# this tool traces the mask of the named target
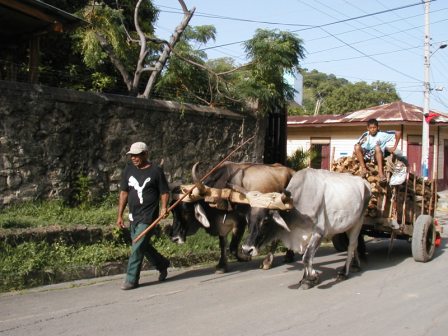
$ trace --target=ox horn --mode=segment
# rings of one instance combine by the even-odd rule
[[[285,204],[289,203],[290,201],[291,203],[291,192],[287,190],[284,190],[281,196],[281,201]]]
[[[197,169],[197,168],[200,163],[201,162],[197,162],[193,165],[192,170],[192,174],[193,182],[195,183],[200,182],[200,178],[198,178]]]
[[[197,168],[200,162],[197,162],[193,165],[192,170],[192,175],[193,181],[195,184],[198,190],[200,195],[204,195],[206,192],[206,188],[204,184],[202,183],[198,177],[198,175]]]

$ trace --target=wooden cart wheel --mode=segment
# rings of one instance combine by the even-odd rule
[[[349,241],[348,237],[346,233],[339,233],[341,234],[337,234],[332,237],[332,243],[335,249],[339,252],[346,252],[348,248]],[[359,254],[362,258],[366,253],[366,248],[363,234],[358,235],[358,245],[357,250]]]
[[[436,232],[434,223],[433,218],[429,215],[420,215],[417,219],[414,224],[412,240],[412,254],[415,261],[420,262],[426,262],[430,260],[433,256],[435,250],[435,246]]]
[[[335,234],[332,238],[332,243],[335,249],[339,252],[343,252],[347,251],[349,242],[348,238],[345,232],[343,233]]]

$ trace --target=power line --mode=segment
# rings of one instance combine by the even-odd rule
[[[313,0],[315,1],[322,6],[326,7],[335,12],[346,17],[348,16],[344,14],[345,13],[342,13],[336,9],[324,4],[322,4],[322,2],[318,0]],[[317,11],[321,11],[320,12],[333,18],[335,16],[333,16],[328,13],[324,11],[322,11],[315,7],[307,3],[305,4]],[[384,36],[382,35],[378,36],[377,34],[372,33],[367,30],[364,32],[376,39],[378,38],[384,40],[382,37]],[[378,33],[385,34],[375,27],[370,28]],[[364,26],[364,27],[367,25],[362,22],[357,22],[360,24]],[[356,28],[357,27],[350,23],[345,23],[351,26]],[[398,40],[394,37],[390,37],[394,40]],[[404,43],[408,45],[410,44],[406,43]],[[398,44],[392,43],[396,45]],[[401,45],[398,47],[402,47]],[[362,11],[365,13],[367,12]],[[391,43],[390,40],[389,43]]]
[[[413,49],[421,48],[421,44],[420,46],[415,46],[407,48],[389,51],[373,54],[358,56],[349,57],[340,59],[336,59],[319,61],[307,62],[303,62],[306,64],[328,63],[333,62],[344,61],[356,59],[366,58],[366,57],[370,58],[370,57],[383,55],[406,51]],[[354,49],[358,51],[360,50]]]
[[[400,15],[399,13],[395,12],[394,11],[393,15],[398,18],[399,18],[400,21],[405,23],[409,25],[407,26],[412,26],[412,24],[407,21],[409,19]],[[388,7],[385,5],[379,0],[375,0],[376,2],[382,6],[382,7],[387,9]],[[411,34],[407,34],[407,35],[419,40],[420,40],[420,36],[418,37],[415,36]],[[391,24],[390,25],[390,26],[395,28],[395,26]]]
[[[311,28],[305,28],[300,30],[292,31],[295,32],[304,31],[306,30],[318,28],[322,28],[328,26],[351,21],[373,16],[382,14],[395,11],[412,7],[419,5],[421,5],[421,2],[403,6],[385,10],[367,14],[350,18],[345,19],[321,25],[318,25]],[[430,2],[437,1],[435,0],[430,0]]]
[[[421,80],[409,75],[390,66],[376,59],[360,50],[355,47],[352,46],[333,34],[323,28],[321,28],[323,31],[332,36],[339,41],[343,43],[352,49],[363,55],[368,58],[377,63],[385,67],[394,72],[401,74],[401,75],[406,77],[417,81],[421,81]]]
[[[366,13],[362,8],[346,0],[343,0],[345,3],[354,8],[364,13]],[[376,17],[375,19],[383,24],[386,24],[386,22],[382,19],[380,17]],[[416,39],[420,40],[420,38],[418,38],[415,36],[406,32],[405,34],[410,37]],[[397,28],[390,24],[387,24],[388,26],[393,28],[393,29],[397,30]],[[383,32],[378,30],[376,31],[381,32],[379,33],[383,34]],[[388,8],[386,7],[385,7],[386,9]]]
[[[264,24],[271,25],[290,26],[297,27],[314,27],[314,25],[301,24],[291,23],[285,23],[268,21],[264,21],[248,19],[231,17],[212,14],[200,14],[200,12],[195,12],[194,16],[199,17],[227,20],[254,23]],[[171,11],[161,10],[161,12],[168,13],[183,14],[183,12],[179,11]],[[159,7],[163,7],[165,6],[161,6]]]
[[[406,30],[402,30],[402,31],[393,32],[389,34],[387,34],[377,37],[370,38],[368,39],[351,42],[352,46],[354,44],[358,44],[366,42],[377,39],[377,38],[389,36],[394,34],[398,34],[406,31]],[[339,46],[320,50],[313,52],[307,53],[310,54],[314,54],[344,47],[346,46],[344,44]],[[407,30],[411,30],[416,29],[423,27],[423,25],[419,25],[421,26],[417,26],[407,29]],[[445,19],[434,22],[433,24],[436,24],[441,22],[448,21],[448,19]],[[411,49],[417,47],[413,47],[411,48],[406,48],[400,50],[406,50]],[[337,36],[344,34],[342,33],[337,33],[339,34],[333,34]],[[433,42],[433,44],[438,43],[442,43],[440,42]]]
[[[404,6],[394,8],[363,15],[336,21],[320,25],[311,26],[306,28],[296,30],[292,30],[293,33],[306,31],[312,29],[321,28],[337,24],[351,21],[372,16],[378,15],[403,9],[408,8],[419,5],[421,5],[420,1],[419,3],[416,3]],[[242,41],[238,41],[220,45],[216,46],[208,47],[200,49],[200,51],[214,49],[218,48],[222,46],[227,46],[231,45],[240,44],[245,42],[248,40],[240,40]],[[436,0],[432,0],[430,1],[434,1]]]
[[[411,49],[415,49],[422,48],[422,45],[417,45],[419,46],[415,46],[408,48],[404,48],[396,50],[389,51],[373,54],[372,54],[365,56],[357,56],[338,59],[325,60],[319,61],[307,62],[305,61],[302,63],[307,64],[326,63],[356,59],[364,58],[370,56],[376,56],[390,54],[405,51]],[[309,54],[313,54],[326,51],[335,49],[346,46],[347,45],[343,45],[343,46],[333,48],[329,48],[327,49],[309,53]],[[354,42],[350,45],[356,44],[359,42]]]

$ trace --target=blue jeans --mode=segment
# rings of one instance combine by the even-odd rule
[[[130,283],[136,284],[139,282],[141,267],[145,256],[151,264],[159,271],[168,267],[170,261],[160,254],[150,243],[150,233],[148,233],[138,241],[132,244],[131,254],[129,258],[127,270],[126,281]],[[150,225],[143,223],[138,223],[136,224],[131,224],[130,230],[131,234],[131,239],[133,240]]]

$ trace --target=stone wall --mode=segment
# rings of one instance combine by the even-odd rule
[[[216,164],[244,139],[258,133],[255,140],[245,146],[231,157],[232,161],[262,162],[263,152],[264,126],[258,127],[256,118],[248,114],[240,114],[226,110],[154,100],[146,100],[123,96],[88,93],[25,84],[0,81],[0,206],[35,199],[60,198],[71,202],[78,192],[76,188],[81,180],[89,181],[89,191],[94,198],[116,190],[121,172],[126,162],[126,152],[132,142],[145,141],[150,149],[150,159],[157,163],[163,158],[165,172],[170,182],[181,179],[185,182],[190,182],[191,168],[196,161],[203,161],[203,168],[209,168]]]

